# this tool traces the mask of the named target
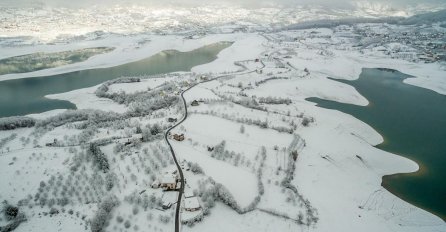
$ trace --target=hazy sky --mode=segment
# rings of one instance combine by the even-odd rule
[[[258,7],[267,6],[273,4],[288,5],[292,4],[301,5],[315,4],[330,7],[335,7],[346,8],[354,6],[354,3],[361,2],[382,3],[396,8],[401,7],[406,7],[410,5],[414,6],[418,4],[444,4],[446,0],[205,0],[207,1],[199,0],[0,0],[0,5],[13,6],[21,6],[36,3],[42,3],[45,5],[72,7],[79,6],[84,7],[89,5],[132,4],[169,5],[167,4],[182,5],[202,5],[212,3],[228,3],[246,6],[249,7]]]

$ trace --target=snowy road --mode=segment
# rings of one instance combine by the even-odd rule
[[[169,141],[168,136],[172,130],[178,126],[186,120],[188,115],[187,105],[186,101],[184,97],[184,93],[185,93],[194,87],[200,84],[208,82],[213,81],[220,78],[229,76],[234,75],[240,75],[254,72],[257,70],[253,70],[249,71],[244,70],[235,74],[229,74],[218,76],[214,78],[200,82],[196,84],[191,86],[182,92],[180,96],[183,102],[185,113],[184,112],[184,117],[177,123],[171,127],[165,132],[164,137],[171,152],[174,161],[176,165],[180,175],[180,179],[181,187],[180,187],[176,206],[175,221],[175,232],[179,232],[180,230],[180,214],[181,202],[182,196],[184,192],[184,178],[182,170],[176,157],[175,152],[172,147]],[[265,66],[263,62],[261,62],[262,66],[260,69],[263,69]]]

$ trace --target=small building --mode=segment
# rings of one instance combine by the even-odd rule
[[[177,182],[175,177],[170,175],[165,175],[162,179],[159,186],[164,189],[167,190],[172,190],[176,189]]]
[[[177,122],[177,119],[175,118],[170,118],[170,117],[166,120],[171,123],[173,122]]]
[[[194,197],[194,195],[193,191],[189,188],[185,188],[184,192],[184,196],[185,198],[189,198]]]
[[[167,209],[171,208],[171,206],[177,203],[178,193],[176,192],[164,192],[161,200],[162,204],[162,209],[166,210]]]
[[[162,208],[165,210],[169,209],[170,207],[171,209],[172,203],[170,202],[163,202],[162,204]]]
[[[174,134],[173,137],[174,140],[179,141],[183,141],[184,139],[184,134]]]
[[[260,61],[258,57],[257,59],[256,57],[255,62],[259,62]]]
[[[195,101],[192,101],[191,106],[198,106],[199,104],[197,100],[193,100]]]
[[[184,207],[186,211],[188,211],[192,212],[197,211],[201,209],[201,207],[199,203],[198,198],[194,196],[195,197],[190,197],[185,199],[184,203]]]
[[[142,134],[133,134],[132,137],[133,142],[134,141],[139,141],[137,140],[142,141],[143,139],[143,138]]]
[[[54,139],[53,142],[49,143],[46,143],[47,148],[48,147],[52,147],[57,145],[58,140],[56,139]]]

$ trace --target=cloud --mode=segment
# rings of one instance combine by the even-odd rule
[[[246,7],[260,7],[275,6],[279,5],[283,6],[302,5],[315,5],[332,8],[348,8],[355,7],[362,4],[380,4],[395,8],[402,7],[415,6],[419,4],[429,4],[433,5],[438,4],[445,4],[444,0],[375,0],[208,0],[204,1],[200,0],[73,0],[0,0],[0,6],[24,6],[41,5],[52,6],[75,7],[86,7],[94,5],[98,5],[103,6],[120,4],[121,5],[130,5],[134,4],[143,5],[152,5],[161,6],[166,5],[173,6],[196,6],[214,4],[225,4],[236,5]]]

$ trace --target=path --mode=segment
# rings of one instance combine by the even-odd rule
[[[183,118],[177,123],[171,127],[165,132],[164,137],[168,145],[177,168],[180,175],[180,182],[181,186],[179,190],[178,198],[176,206],[175,219],[175,232],[180,232],[180,214],[181,202],[182,196],[184,192],[184,178],[183,173],[176,156],[174,150],[171,145],[169,141],[168,136],[171,131],[182,123],[187,119],[188,114],[187,105],[186,101],[184,97],[184,93],[185,93],[194,87],[200,84],[208,82],[213,81],[220,78],[245,74],[251,73],[257,70],[248,71],[244,70],[237,73],[229,74],[218,76],[214,78],[197,83],[191,86],[185,90],[181,92],[181,98],[183,102],[185,112]],[[265,66],[263,62],[261,62],[262,66],[260,69],[263,69]]]

